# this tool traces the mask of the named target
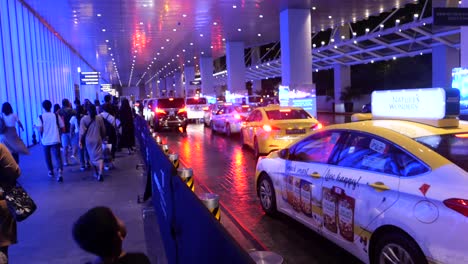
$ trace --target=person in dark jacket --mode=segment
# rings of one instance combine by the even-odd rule
[[[3,190],[13,187],[21,173],[20,168],[7,148],[4,144],[0,144],[0,214],[0,263],[8,263],[8,247],[13,244],[17,244],[17,226],[15,220],[8,209]]]
[[[61,141],[63,152],[63,156],[64,166],[68,166],[70,164],[69,159],[69,154],[71,153],[72,147],[72,143],[70,127],[70,120],[76,113],[71,104],[69,100],[65,98],[65,99],[62,100],[62,107],[59,111],[60,116],[64,122],[64,128],[61,134]]]
[[[119,218],[115,216],[111,209],[104,207],[94,207],[81,216],[79,218],[74,224],[72,232],[74,239],[81,248],[86,251],[96,255],[98,258],[93,264],[122,264],[126,263],[137,264],[149,264],[150,262],[147,256],[142,253],[128,253],[122,250],[123,241],[126,236],[126,228],[124,224]]]
[[[126,99],[123,99],[119,114],[122,130],[121,136],[119,144],[120,144],[120,148],[127,148],[128,150],[128,154],[131,154],[133,152],[133,148],[135,145],[134,126],[132,110],[129,103],[128,99],[124,98]]]

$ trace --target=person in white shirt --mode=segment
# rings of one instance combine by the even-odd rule
[[[0,135],[0,143],[5,144],[17,163],[19,164],[19,154],[23,154],[27,155],[30,153],[27,147],[19,136],[17,132],[16,124],[24,132],[24,128],[17,115],[13,113],[13,109],[10,103],[6,102],[2,106],[0,118],[3,118],[6,128]]]
[[[56,178],[57,182],[63,182],[62,171],[63,173],[63,166],[60,148],[61,148],[61,144],[60,131],[64,126],[63,120],[59,118],[57,114],[51,112],[52,104],[49,100],[43,100],[42,106],[45,112],[36,119],[35,126],[41,136],[41,142],[43,146],[46,160],[46,164],[49,171],[48,173],[49,177],[55,177],[54,169],[52,161],[52,154],[54,157],[58,174]]]

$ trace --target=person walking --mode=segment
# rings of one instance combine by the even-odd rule
[[[119,144],[120,144],[120,148],[127,148],[129,156],[133,152],[133,148],[135,145],[134,126],[132,109],[131,108],[128,99],[124,98],[119,112],[119,116],[122,128],[122,131]]]
[[[110,155],[106,155],[107,151],[104,151],[105,162],[104,169],[107,170],[113,168],[113,162],[115,159],[115,155],[117,147],[117,129],[120,125],[120,121],[114,117],[111,113],[113,110],[113,106],[110,104],[105,104],[102,106],[103,112],[99,115],[103,118],[106,129],[106,140],[107,144],[111,144],[111,148],[109,152]]]
[[[72,144],[70,126],[70,121],[72,117],[76,114],[75,110],[72,109],[72,106],[69,100],[65,98],[65,99],[62,100],[62,107],[59,111],[59,115],[63,120],[65,126],[62,132],[61,136],[61,140],[63,151],[64,166],[68,166],[70,163],[69,159],[69,155],[72,150]]]
[[[13,187],[21,173],[20,168],[7,148],[4,144],[0,144],[0,214],[0,263],[8,263],[8,247],[13,244],[17,244],[17,228],[16,221],[8,209],[3,190]]]
[[[88,152],[90,157],[90,161],[95,169],[95,176],[99,182],[104,180],[102,175],[104,163],[103,162],[103,147],[102,149],[103,140],[106,136],[105,124],[101,116],[97,114],[96,106],[89,104],[88,107],[88,114],[81,119],[80,124],[80,139],[79,143],[81,148],[86,148]]]
[[[54,168],[52,160],[52,155],[54,157],[57,169],[58,174],[56,178],[57,182],[63,182],[63,178],[62,174],[63,170],[63,166],[61,154],[60,149],[61,145],[60,136],[60,131],[64,126],[62,119],[56,114],[51,112],[52,107],[52,103],[48,100],[43,100],[42,106],[44,110],[43,114],[36,119],[35,126],[41,136],[41,142],[44,148],[46,163],[48,169],[48,173],[49,177],[55,177]]]
[[[17,163],[19,164],[19,154],[23,154],[27,155],[30,153],[29,150],[19,136],[17,132],[16,125],[18,124],[19,128],[24,132],[24,128],[17,115],[13,113],[12,105],[6,101],[2,106],[2,112],[0,117],[4,120],[6,128],[0,136],[0,142],[4,144],[8,149],[11,153]]]

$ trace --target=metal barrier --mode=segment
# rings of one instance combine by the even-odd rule
[[[147,184],[151,184],[152,196],[152,202],[155,209],[168,263],[256,263],[240,246],[206,208],[205,206],[178,175],[175,165],[164,152],[160,146],[161,142],[157,142],[151,133],[144,119],[137,117],[135,121],[138,140],[140,144],[141,153],[146,163],[148,180]]]

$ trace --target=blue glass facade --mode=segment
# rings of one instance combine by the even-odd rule
[[[72,102],[75,98],[75,86],[79,85],[79,75],[77,71],[78,66],[83,71],[92,71],[88,64],[65,43],[59,38],[33,13],[18,0],[1,0],[0,6],[0,103],[9,102],[24,125],[25,132],[17,131],[27,145],[32,145],[33,125],[34,120],[42,113],[41,102],[46,99],[61,104],[62,98],[69,98]],[[88,98],[92,100],[96,97],[96,87],[86,87],[80,94],[81,99]]]

